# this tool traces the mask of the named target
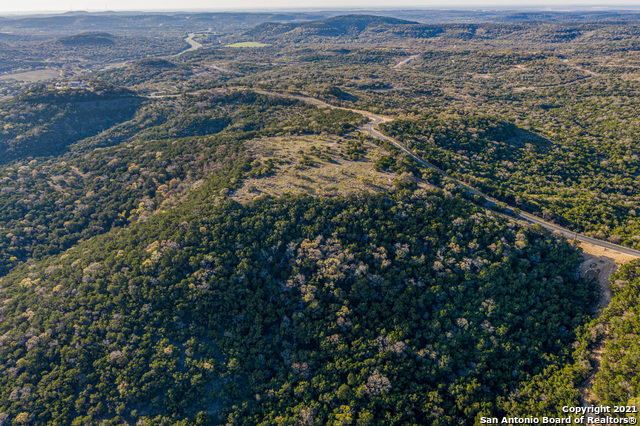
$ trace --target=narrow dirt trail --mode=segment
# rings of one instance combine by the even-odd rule
[[[580,77],[573,80],[567,82],[547,84],[547,85],[534,86],[520,87],[513,88],[514,91],[519,92],[530,90],[542,89],[549,88],[565,86],[574,84],[595,77],[600,76],[600,74],[573,64],[565,63],[569,67],[578,70],[587,74],[586,76]]]

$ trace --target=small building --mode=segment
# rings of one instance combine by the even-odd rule
[[[89,86],[87,82],[83,81],[69,81],[67,82],[60,82],[56,83],[55,88],[59,90],[65,89],[84,88],[88,88]]]

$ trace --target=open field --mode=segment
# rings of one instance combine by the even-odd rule
[[[43,81],[55,78],[60,76],[60,69],[44,69],[42,70],[38,70],[15,73],[10,74],[0,75],[0,81],[9,80],[13,80],[32,83]]]
[[[279,137],[259,139],[248,143],[248,149],[250,154],[264,161],[271,159],[277,164],[276,172],[269,176],[246,179],[241,187],[233,194],[233,198],[242,202],[249,201],[258,196],[266,194],[273,196],[304,193],[316,196],[340,196],[360,192],[378,192],[391,190],[398,176],[393,173],[375,171],[374,162],[383,155],[389,155],[386,151],[370,142],[363,142],[365,152],[363,157],[353,161],[345,158],[346,142],[341,138],[326,136],[302,136],[300,137]],[[431,185],[421,181],[417,184],[424,189],[434,189]],[[303,157],[311,158],[313,165],[302,165]],[[309,155],[311,152],[319,152],[323,158]],[[309,151],[312,146],[318,150]]]

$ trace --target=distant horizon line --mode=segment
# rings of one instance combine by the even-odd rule
[[[250,7],[240,8],[197,8],[175,9],[109,9],[105,10],[95,9],[56,9],[46,10],[0,11],[0,16],[54,15],[59,15],[79,13],[94,14],[125,13],[137,14],[152,13],[252,13],[279,12],[294,12],[298,13],[311,12],[354,11],[427,11],[427,10],[472,12],[513,11],[547,12],[556,13],[585,12],[613,12],[640,11],[640,5],[630,4],[620,4],[607,6],[585,5],[557,5],[553,6],[545,5],[536,5],[503,6],[499,5],[473,6],[451,6],[447,7],[437,6],[424,6],[420,7],[407,5],[403,6],[351,7],[286,7],[254,8]]]

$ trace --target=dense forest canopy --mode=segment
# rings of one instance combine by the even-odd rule
[[[167,215],[158,215],[123,232],[109,233],[24,271],[16,270],[2,280],[4,307],[2,364],[12,373],[2,379],[4,407],[11,416],[30,411],[37,423],[95,422],[99,418],[172,420],[237,418],[239,424],[264,424],[312,418],[318,423],[335,422],[344,415],[377,424],[446,423],[494,411],[496,395],[506,396],[519,382],[539,373],[558,356],[565,356],[576,326],[584,322],[593,302],[593,290],[574,275],[578,255],[568,243],[550,237],[545,230],[523,229],[471,207],[463,201],[434,193],[408,192],[393,199],[381,196],[329,201],[307,198],[262,199],[244,207],[230,202],[207,208],[189,203]]]

